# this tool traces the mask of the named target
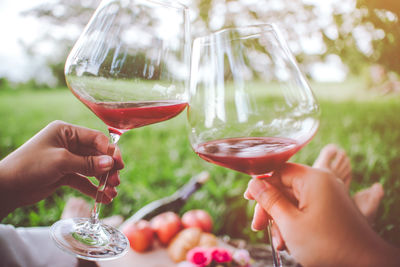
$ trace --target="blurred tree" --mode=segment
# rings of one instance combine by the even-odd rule
[[[59,0],[52,3],[40,5],[24,13],[34,16],[46,21],[52,25],[54,29],[62,30],[63,34],[47,34],[42,37],[42,41],[50,41],[57,44],[56,49],[62,53],[61,57],[55,57],[53,55],[47,59],[47,64],[53,73],[53,75],[60,83],[65,85],[64,70],[64,63],[68,54],[79,35],[99,4],[99,1],[91,0]],[[155,79],[159,79],[161,74],[160,68],[168,68],[164,62],[150,72],[146,70],[149,65],[155,66],[151,63],[151,59],[141,51],[135,54],[125,54],[123,60],[125,62],[122,67],[111,67],[112,64],[115,64],[114,54],[115,50],[111,49],[104,59],[100,68],[100,74],[106,77],[128,77],[129,72],[137,73],[136,77],[146,76],[146,78]],[[151,32],[152,23],[157,19],[156,14],[150,14],[154,17],[148,22],[142,22],[145,29]],[[104,69],[115,69],[114,73],[104,73]],[[142,16],[146,10],[142,8],[138,13]],[[28,47],[27,50],[33,53],[34,47]],[[124,21],[129,21],[129,19],[126,20],[120,19]],[[153,45],[162,45],[153,43]]]
[[[70,24],[74,24],[78,25],[83,26],[88,22],[95,9],[99,4],[99,0],[60,0],[56,1],[52,1],[51,3],[45,3],[25,12],[25,14],[35,16],[47,20],[53,24],[59,25]]]
[[[343,12],[338,4],[333,12],[333,16],[337,31],[337,35],[333,39],[327,32],[323,32],[324,36],[324,41],[331,52],[339,55],[351,68],[355,72],[360,69],[360,63],[364,62],[380,64],[388,71],[392,71],[400,74],[400,53],[398,53],[398,48],[400,44],[400,2],[391,0],[355,0],[351,1],[356,7],[349,12]]]
[[[24,15],[28,15],[38,17],[44,22],[49,24],[51,31],[37,38],[38,42],[26,47],[28,54],[34,54],[36,47],[41,45],[40,42],[44,43],[48,42],[54,44],[54,52],[46,59],[47,65],[51,70],[53,75],[57,81],[58,85],[66,85],[64,75],[64,66],[68,53],[72,47],[78,36],[88,22],[99,2],[98,0],[61,0],[57,1],[53,1],[50,3],[45,3],[24,12]]]
[[[399,16],[400,12],[400,2],[391,0],[346,0],[334,2],[328,7],[312,0],[180,0],[191,9],[192,33],[194,37],[227,27],[261,23],[275,23],[281,28],[285,37],[288,41],[290,47],[306,74],[310,69],[313,63],[324,60],[329,56],[336,53],[352,72],[357,73],[368,63],[379,63],[389,70],[400,73],[400,54],[396,52],[400,38]],[[56,62],[65,61],[67,52],[80,33],[99,4],[100,0],[55,0],[50,3],[46,3],[26,12],[49,22],[57,29],[65,33],[61,39],[59,34],[48,34],[45,39],[51,39],[59,44],[56,48],[66,50],[60,58],[49,58],[49,64],[58,80],[63,77],[61,65]]]
[[[364,15],[361,22],[364,24],[372,23],[375,29],[384,33],[380,36],[379,36],[373,40],[373,46],[374,50],[371,58],[376,62],[386,67],[390,71],[394,71],[400,74],[400,55],[399,51],[400,43],[400,1],[384,0],[358,0],[357,7],[362,10]]]
[[[300,0],[245,1],[241,0],[230,1],[214,0],[200,0],[188,1],[183,0],[183,3],[189,6],[191,11],[192,29],[193,37],[203,35],[221,28],[266,22],[275,23],[281,26],[284,30],[284,34],[289,41],[291,47],[298,59],[305,65],[316,60],[321,51],[312,51],[316,55],[310,56],[304,56],[304,46],[308,45],[299,41],[301,36],[304,39],[318,39],[322,42],[322,37],[316,21],[317,16],[314,13],[311,5],[306,5]],[[60,57],[56,58],[52,57],[48,59],[48,65],[60,83],[64,83],[62,65],[58,63],[65,60],[69,49],[78,36],[88,22],[95,9],[100,3],[96,0],[58,0],[35,7],[24,14],[34,16],[48,22],[55,29],[65,33],[61,39],[60,34],[47,34],[41,39],[44,41],[50,41],[57,44],[56,46],[59,51],[64,51]]]

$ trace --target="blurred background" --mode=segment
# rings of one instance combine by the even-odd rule
[[[322,113],[320,129],[314,140],[294,157],[292,161],[311,165],[322,147],[329,143],[335,143],[344,148],[351,158],[353,169],[352,193],[375,182],[381,182],[385,190],[385,197],[380,207],[374,227],[385,239],[400,246],[400,141],[400,2],[395,0],[230,0],[181,0],[191,9],[192,38],[227,27],[261,23],[275,23],[280,27],[303,71],[309,79],[312,87],[320,102]],[[2,158],[15,149],[50,122],[57,119],[105,131],[104,124],[72,96],[65,84],[63,69],[69,51],[100,2],[96,0],[1,0],[0,5],[0,153]],[[254,204],[244,200],[242,196],[249,178],[244,175],[203,162],[192,152],[187,137],[185,115],[181,114],[178,118],[164,123],[133,130],[121,139],[120,144],[126,167],[121,173],[122,179],[118,197],[104,209],[103,215],[120,214],[127,218],[146,203],[172,193],[197,173],[205,169],[210,172],[212,178],[187,204],[182,211],[194,208],[205,208],[211,213],[215,221],[214,233],[241,238],[254,242],[265,241],[263,233],[251,233],[250,225]],[[21,208],[9,215],[3,222],[23,226],[49,225],[58,219],[66,199],[71,195],[80,195],[63,187],[53,196],[33,206]]]

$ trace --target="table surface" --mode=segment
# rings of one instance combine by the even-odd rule
[[[168,255],[165,247],[163,247],[156,242],[152,250],[144,253],[138,253],[130,248],[127,254],[120,258],[113,260],[96,262],[99,267],[176,267],[177,263],[173,262]],[[253,267],[272,267],[272,253],[271,255],[270,247],[264,244],[256,246],[252,246],[250,250],[253,260],[256,260],[252,264]],[[285,252],[281,252],[282,262],[283,260],[283,266],[289,267],[293,267],[298,266],[292,258]],[[230,246],[220,240],[218,244],[225,247]]]
[[[138,253],[130,249],[127,254],[122,257],[118,259],[107,261],[101,261],[97,263],[100,267],[131,267],[135,266],[146,267],[175,267],[176,265],[169,257],[167,253],[166,249],[158,247],[151,250],[151,251],[143,253]]]

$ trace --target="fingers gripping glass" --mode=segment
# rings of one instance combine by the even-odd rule
[[[295,60],[275,26],[267,24],[223,30],[205,37],[197,38],[193,43],[188,113],[190,142],[194,151],[203,159],[209,162],[256,177],[265,179],[305,145],[316,133],[319,123],[319,109],[310,87],[299,69]],[[281,266],[280,257],[272,246],[274,265]]]
[[[103,0],[70,53],[65,66],[66,81],[72,93],[108,126],[111,143],[116,144],[123,133],[131,129],[163,121],[174,117],[184,110],[187,105],[185,87],[188,80],[190,46],[188,12],[187,8],[173,1],[163,0]],[[52,237],[61,248],[80,258],[91,260],[113,259],[124,254],[130,245],[127,239],[119,230],[99,222],[99,213],[102,193],[107,183],[108,173],[100,178],[97,195],[91,218],[80,218],[57,221],[51,228]]]

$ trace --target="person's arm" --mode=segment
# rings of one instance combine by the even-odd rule
[[[284,240],[284,244],[293,257],[304,266],[400,266],[400,250],[388,244],[375,233],[353,203],[344,185],[331,173],[301,165],[288,163],[270,179],[261,180],[256,178],[250,181],[246,193],[247,198],[256,200],[259,206],[254,218],[254,224],[259,225],[265,225],[266,218],[265,213],[271,216],[274,221],[274,232],[280,234]],[[273,186],[271,182],[277,180],[281,183],[281,187]],[[288,195],[296,200],[295,202],[288,200]]]
[[[117,194],[115,187],[119,184],[118,170],[123,168],[123,164],[119,150],[109,143],[107,137],[101,132],[69,124],[60,121],[56,121],[51,123],[19,148],[0,161],[0,219],[18,207],[35,203],[51,195],[58,187],[66,185],[76,189],[94,198],[97,188],[86,176],[92,176],[99,177],[109,171],[111,171],[103,195],[102,203],[109,203]],[[112,156],[108,155],[108,151],[115,151]]]

